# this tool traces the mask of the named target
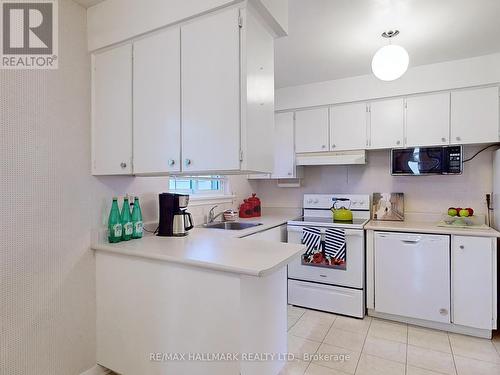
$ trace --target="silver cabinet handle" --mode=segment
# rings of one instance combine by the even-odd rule
[[[334,144],[332,144],[332,149],[336,147],[336,145]]]
[[[120,167],[123,169],[127,167],[127,164],[125,162],[121,162]]]
[[[444,316],[448,315],[448,310],[444,308],[441,308],[439,311],[440,315]]]
[[[169,159],[168,164],[170,166],[176,165],[175,164],[175,160],[173,159]]]
[[[458,247],[462,250],[465,248],[464,245],[461,245]]]
[[[185,159],[185,165],[187,166],[191,165],[192,161],[191,163],[191,159]]]
[[[324,149],[326,148],[326,145],[322,145],[321,148]]]
[[[292,172],[288,172],[288,176],[292,176]]]
[[[402,144],[401,143],[401,141],[399,140],[395,143],[398,145]]]
[[[458,141],[461,141],[461,137],[457,136],[459,137],[456,137],[457,142]]]
[[[442,142],[446,142],[446,138],[444,137],[442,137],[441,140]]]

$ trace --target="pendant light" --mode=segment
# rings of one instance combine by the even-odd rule
[[[378,50],[373,57],[372,62],[372,73],[379,79],[385,81],[392,81],[398,79],[407,71],[409,63],[409,56],[406,50],[402,47],[391,43],[391,39],[399,34],[399,30],[391,30],[383,33],[382,37],[389,39],[389,45],[383,47]]]

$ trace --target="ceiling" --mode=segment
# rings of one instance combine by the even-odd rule
[[[406,48],[410,56],[410,66],[414,66],[487,54],[500,51],[500,0],[289,0],[289,36],[276,40],[276,66],[275,71],[276,87],[290,86],[371,73],[371,59],[376,50],[388,42],[379,36],[385,30],[395,28],[400,30],[400,35],[395,38],[394,42]]]

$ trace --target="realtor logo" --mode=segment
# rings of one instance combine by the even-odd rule
[[[1,46],[0,67],[6,69],[57,69],[58,65],[57,15],[57,0],[1,0]]]

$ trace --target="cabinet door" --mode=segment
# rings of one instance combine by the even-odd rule
[[[411,147],[422,146],[445,145],[449,143],[450,120],[450,93],[440,93],[434,94],[406,98],[406,146]]]
[[[275,178],[292,178],[295,174],[295,161],[294,138],[294,125],[293,112],[289,112],[287,113],[279,113],[275,115],[274,149],[275,152],[274,157],[274,171],[272,177]]]
[[[132,174],[132,46],[127,44],[92,56],[93,67],[92,72],[92,175]]]
[[[445,323],[450,323],[450,253],[449,236],[399,233],[390,233],[376,232],[375,237],[374,255],[375,261],[375,310],[379,312]]]
[[[404,127],[404,106],[403,99],[392,99],[390,100],[384,100],[370,103],[370,148],[376,149],[403,147]]]
[[[499,141],[499,100],[498,87],[490,87],[486,88],[456,91],[451,93],[451,143],[458,144],[491,143]]]
[[[297,111],[295,114],[295,129],[296,153],[315,152],[328,151],[329,137],[329,123],[328,108],[318,108],[316,109]]]
[[[175,28],[140,40],[134,43],[134,73],[133,77],[134,117],[133,129],[134,173],[160,173],[180,171],[180,30]]]
[[[365,149],[367,146],[367,107],[365,103],[356,103],[352,104],[340,105],[330,107],[330,150],[335,151],[354,150]]]
[[[233,8],[228,10],[194,20],[181,28],[182,102],[182,146],[183,168],[184,172],[205,171],[239,170],[240,166],[240,50],[238,16],[238,9]]]
[[[495,293],[494,292],[494,276],[496,273],[496,258],[494,248],[493,239],[482,237],[453,236],[452,249],[452,289],[453,323],[465,326],[489,330],[493,328],[493,313]]]

